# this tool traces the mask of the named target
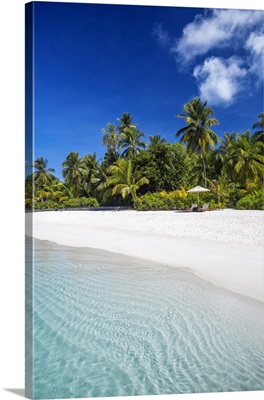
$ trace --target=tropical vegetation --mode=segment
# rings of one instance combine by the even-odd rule
[[[258,114],[258,122],[251,122],[252,132],[246,127],[245,132],[224,132],[219,138],[212,128],[220,123],[214,116],[214,110],[199,98],[195,98],[183,106],[183,112],[176,115],[183,120],[184,124],[174,135],[181,140],[170,143],[159,134],[152,134],[147,138],[129,113],[123,113],[116,124],[108,122],[102,130],[102,144],[105,148],[104,158],[97,159],[96,153],[88,153],[82,158],[76,150],[69,153],[62,162],[61,179],[56,178],[54,168],[48,168],[48,160],[42,157],[35,160],[32,165],[32,174],[27,176],[25,182],[25,199],[26,209],[57,209],[108,206],[124,206],[140,210],[164,210],[188,208],[196,199],[195,194],[188,194],[187,190],[194,186],[199,185],[209,189],[206,193],[201,194],[202,202],[210,204],[211,209],[234,207],[238,209],[264,209],[264,112]]]

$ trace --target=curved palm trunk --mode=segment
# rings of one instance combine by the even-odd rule
[[[202,151],[202,160],[204,172],[204,187],[207,188],[207,179],[206,181],[207,177],[206,168],[204,157],[204,153]]]

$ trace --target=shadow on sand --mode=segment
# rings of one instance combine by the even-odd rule
[[[26,398],[25,397],[25,389],[23,388],[4,388],[4,390],[9,392],[12,393],[16,394],[18,396]]]

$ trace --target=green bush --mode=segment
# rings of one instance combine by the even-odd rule
[[[202,193],[201,192],[199,202],[200,207],[204,204],[209,204],[211,210],[213,210],[221,208],[225,208],[227,199],[223,199],[223,195],[221,198],[220,204],[218,204],[218,201],[217,194],[211,191],[212,192],[208,192]]]
[[[132,207],[133,205],[133,201],[132,196],[127,196],[124,200],[121,195],[116,195],[114,196],[110,196],[106,198],[104,198],[101,202],[101,206],[110,207]]]
[[[197,196],[181,196],[177,190],[168,193],[164,192],[154,193],[148,193],[140,197],[134,205],[135,209],[140,211],[155,210],[183,210],[191,207],[192,204],[197,203]],[[202,200],[200,197],[200,205],[208,203],[211,210],[215,210],[221,208],[225,208],[225,203],[219,203],[215,199],[213,194],[207,194],[207,192],[205,197],[204,194]]]
[[[218,202],[213,199],[209,201],[209,208],[210,210],[214,210],[226,208],[226,203],[221,202],[219,205]],[[204,203],[206,203],[205,201]]]
[[[99,206],[99,205],[98,201],[94,198],[79,197],[81,198],[76,198],[70,199],[66,201],[62,202],[63,208],[82,207],[95,207]]]
[[[154,193],[148,193],[142,196],[135,202],[134,207],[135,209],[140,211],[155,210],[166,210],[183,209],[187,207],[189,202],[189,199],[182,197],[180,197],[177,191],[173,191],[168,193],[164,192]]]
[[[36,210],[48,210],[52,209],[63,208],[62,204],[60,204],[52,200],[45,200],[47,201],[39,202],[34,202],[32,208]]]
[[[256,194],[249,194],[240,199],[236,204],[236,208],[242,210],[264,210],[264,189],[260,189]]]
[[[240,198],[239,193],[239,187],[234,187],[234,186],[230,188],[227,199],[226,204],[227,207],[235,208],[237,203],[238,202]]]
[[[161,193],[147,193],[139,198],[135,203],[134,206],[135,209],[141,211],[154,210],[158,210],[165,209],[165,204],[164,200],[160,194]]]
[[[48,200],[41,202],[34,202],[33,205],[33,209],[38,210],[42,210],[61,209],[65,208],[84,207],[95,207],[99,206],[99,205],[98,201],[94,198],[90,198],[83,197],[79,198],[75,198],[64,201],[61,203],[56,202],[52,200]]]

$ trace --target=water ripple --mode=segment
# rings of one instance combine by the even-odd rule
[[[95,397],[164,394],[250,390],[263,390],[264,372],[263,360],[264,354],[264,310],[263,303],[251,300],[214,286],[200,279],[183,269],[170,268],[126,259],[116,262],[92,251],[81,251],[36,241],[34,269],[34,398]]]

